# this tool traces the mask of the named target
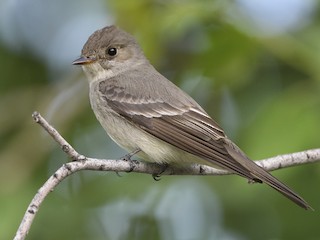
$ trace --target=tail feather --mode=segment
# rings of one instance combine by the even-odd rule
[[[307,210],[313,210],[313,208],[301,197],[293,191],[287,186],[261,167],[257,165],[254,161],[250,160],[236,145],[230,141],[231,142],[227,142],[226,148],[229,154],[249,172],[252,177],[251,180],[260,180],[279,192],[286,197],[301,207]]]
[[[255,166],[251,168],[251,170],[252,174],[265,183],[282,194],[289,199],[301,207],[307,210],[309,209],[313,210],[311,206],[301,197],[293,191],[287,186],[269,173],[259,166],[252,162]]]

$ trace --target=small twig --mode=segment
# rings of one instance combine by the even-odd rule
[[[227,171],[215,169],[208,166],[195,164],[188,167],[180,168],[169,165],[164,171],[163,166],[153,163],[133,161],[89,158],[80,154],[43,118],[38,112],[34,112],[33,115],[34,120],[44,128],[61,147],[62,149],[73,161],[65,164],[54,173],[37,192],[27,209],[14,239],[17,240],[25,239],[26,235],[27,235],[36,214],[41,204],[49,193],[63,180],[70,175],[76,172],[83,170],[109,171],[120,172],[129,172],[145,173],[155,175],[161,172],[161,175],[220,175],[233,174]],[[304,164],[320,161],[320,149],[313,149],[300,152],[282,155],[258,161],[256,163],[268,171]]]
[[[64,152],[73,160],[85,160],[85,158],[84,156],[79,154],[59,133],[56,129],[49,124],[38,112],[34,112],[32,115],[34,121],[44,128],[52,137],[61,147]]]

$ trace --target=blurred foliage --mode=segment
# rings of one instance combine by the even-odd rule
[[[223,126],[230,137],[254,160],[276,155],[319,147],[320,139],[320,37],[319,33],[320,17],[319,5],[314,9],[309,22],[302,27],[278,35],[264,36],[250,33],[238,26],[245,16],[238,8],[237,1],[155,0],[119,1],[106,1],[106,11],[112,14],[116,24],[136,36],[147,56],[157,69],[193,96]],[[248,186],[244,180],[236,176],[220,177],[163,177],[160,182],[154,182],[150,176],[138,174],[121,174],[120,179],[115,173],[81,172],[72,176],[59,185],[44,202],[32,226],[28,239],[318,239],[320,235],[319,224],[320,195],[318,189],[320,178],[319,163],[279,170],[273,173],[302,195],[317,210],[313,212],[300,209],[276,192],[264,185]],[[0,239],[10,239],[14,235],[26,208],[37,190],[56,169],[68,159],[46,133],[32,121],[31,115],[34,110],[39,110],[80,153],[93,157],[118,158],[126,153],[112,143],[98,124],[90,109],[87,95],[88,87],[82,73],[70,70],[70,74],[51,76],[44,62],[27,51],[14,52],[2,44],[0,48],[0,110]]]

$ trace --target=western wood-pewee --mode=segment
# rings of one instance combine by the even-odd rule
[[[81,57],[73,62],[74,65],[81,65],[88,79],[90,87],[90,100],[92,108],[98,120],[112,139],[123,148],[131,152],[136,152],[143,160],[164,164],[183,164],[197,163],[228,170],[251,181],[260,183],[264,182],[300,206],[306,209],[311,208],[308,203],[284,184],[249,159],[225,134],[223,130],[202,108],[197,102],[158,72],[147,60],[138,44],[131,35],[114,26],[110,26],[94,32],[85,44],[82,50]]]

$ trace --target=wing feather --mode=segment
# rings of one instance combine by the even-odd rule
[[[236,161],[230,155],[225,147],[224,141],[225,135],[223,131],[206,113],[199,109],[195,109],[194,106],[179,106],[179,108],[162,101],[157,102],[153,100],[140,103],[128,102],[122,97],[120,102],[113,93],[113,99],[105,98],[109,107],[122,116],[128,119],[150,134],[174,146],[194,155],[204,159],[213,164],[229,170],[249,179],[257,180],[248,170]],[[132,99],[129,95],[127,99]]]

